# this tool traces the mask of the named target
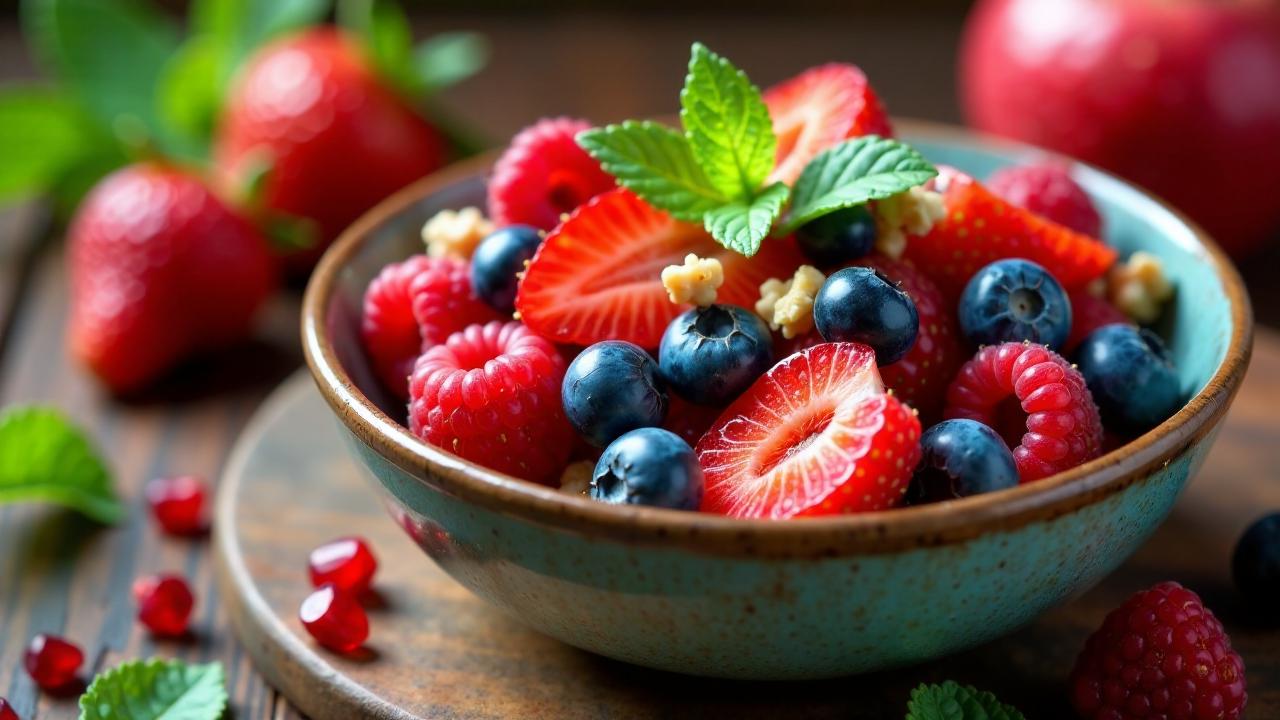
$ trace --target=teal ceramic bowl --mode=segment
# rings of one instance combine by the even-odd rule
[[[349,446],[398,522],[460,584],[539,631],[591,652],[653,668],[709,676],[760,679],[821,678],[901,666],[956,652],[1006,634],[1092,586],[1124,560],[1163,522],[1185,484],[1201,465],[1245,370],[1251,347],[1251,313],[1236,271],[1203,233],[1149,195],[1099,171],[1076,165],[1074,172],[1105,214],[1108,239],[1124,252],[1145,249],[1161,257],[1179,289],[1164,329],[1190,401],[1177,415],[1132,443],[1070,472],[1008,490],[936,505],[824,519],[774,522],[737,520],[695,513],[606,505],[501,475],[420,442],[398,422],[404,410],[381,393],[361,349],[358,332],[361,292],[383,265],[416,251],[421,224],[439,209],[483,204],[485,172],[492,158],[481,158],[425,180],[389,200],[352,227],[324,257],[307,290],[302,328],[305,351],[316,382],[345,431]],[[928,125],[904,124],[903,135],[934,162],[953,165],[976,175],[1044,153]]]

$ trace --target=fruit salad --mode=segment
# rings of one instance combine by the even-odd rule
[[[845,63],[818,66],[763,92],[726,59],[695,43],[680,103],[679,128],[646,120],[599,126],[573,118],[544,118],[518,134],[497,162],[488,182],[487,208],[452,208],[431,219],[423,229],[424,252],[387,266],[366,289],[362,331],[367,356],[387,389],[406,402],[408,428],[423,441],[502,473],[613,503],[776,520],[881,510],[949,500],[1031,483],[1078,466],[1169,418],[1186,400],[1163,340],[1149,329],[1176,290],[1156,257],[1139,252],[1124,260],[1106,241],[1102,215],[1065,167],[1054,164],[1003,168],[986,182],[953,168],[936,166],[894,135],[891,121],[862,71]]]

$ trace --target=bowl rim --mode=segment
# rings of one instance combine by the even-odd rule
[[[424,443],[366,398],[340,363],[327,331],[326,320],[341,271],[373,235],[375,230],[427,196],[486,172],[496,155],[492,152],[456,164],[412,184],[368,211],[340,236],[317,265],[304,295],[301,324],[304,353],[317,388],[346,428],[377,453],[418,480],[459,499],[513,517],[566,531],[633,544],[648,544],[718,555],[818,558],[890,552],[956,543],[1058,517],[1109,497],[1165,468],[1173,458],[1214,430],[1238,390],[1252,353],[1252,311],[1241,278],[1225,254],[1201,228],[1170,206],[1141,189],[1089,165],[1030,145],[986,136],[953,126],[923,121],[896,121],[902,135],[926,141],[977,146],[1007,153],[1061,158],[1089,178],[1089,184],[1165,211],[1193,234],[1224,289],[1233,326],[1225,356],[1203,388],[1167,421],[1123,446],[1069,471],[1014,488],[935,504],[842,516],[788,521],[729,518],[712,514],[602,503],[498,473]]]

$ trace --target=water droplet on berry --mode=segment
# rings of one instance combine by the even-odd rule
[[[181,577],[170,575],[161,575],[140,578],[133,584],[133,593],[138,609],[137,618],[153,635],[164,637],[178,637],[186,633],[195,602],[194,597],[186,581]]]
[[[300,607],[299,618],[306,629],[322,646],[339,653],[350,653],[363,645],[369,634],[368,620],[365,611],[351,594],[341,591],[331,584],[325,584],[306,598]]]
[[[202,534],[208,528],[204,513],[206,490],[202,480],[193,476],[178,476],[167,478],[158,478],[151,481],[146,485],[145,494],[147,501],[158,524],[165,533],[170,535],[189,536]]]
[[[24,662],[27,672],[41,689],[48,691],[56,691],[67,687],[76,679],[76,675],[84,660],[82,651],[75,645],[57,636],[45,634],[38,634],[32,639],[25,652]]]
[[[309,572],[312,585],[316,587],[330,583],[340,590],[357,594],[364,592],[370,585],[377,568],[377,562],[366,541],[357,537],[347,537],[332,541],[313,550],[309,557]]]
[[[0,697],[0,720],[20,720],[20,719],[16,712],[4,697]]]

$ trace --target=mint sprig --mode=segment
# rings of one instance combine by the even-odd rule
[[[782,228],[782,233],[788,233],[820,216],[870,201],[886,198],[922,184],[937,175],[937,171],[916,149],[897,141],[871,135],[848,140],[822,152],[807,164],[796,182],[792,196],[792,207]]]
[[[999,701],[992,693],[978,690],[970,686],[963,686],[953,681],[947,681],[939,685],[922,685],[912,691],[905,720],[1025,720],[1023,714],[1013,707]]]
[[[775,166],[778,143],[763,96],[739,68],[695,42],[681,95],[681,132],[650,121],[630,121],[580,132],[576,141],[620,183],[652,205],[685,222],[700,222],[721,245],[747,256],[754,255],[770,232],[790,233],[802,225],[831,212],[904,192],[938,174],[916,150],[895,140],[871,136],[846,141],[818,155],[806,167],[792,189],[781,183],[763,186]],[[789,200],[792,206],[782,227],[775,228]]]
[[[80,720],[219,720],[225,712],[228,700],[223,670],[220,664],[189,665],[180,661],[149,660],[127,662],[96,677],[80,700]]]
[[[0,503],[16,501],[43,501],[63,505],[102,523],[116,523],[124,517],[125,509],[113,491],[110,473],[104,461],[85,435],[57,411],[38,407],[19,407],[6,410],[0,417]]]

